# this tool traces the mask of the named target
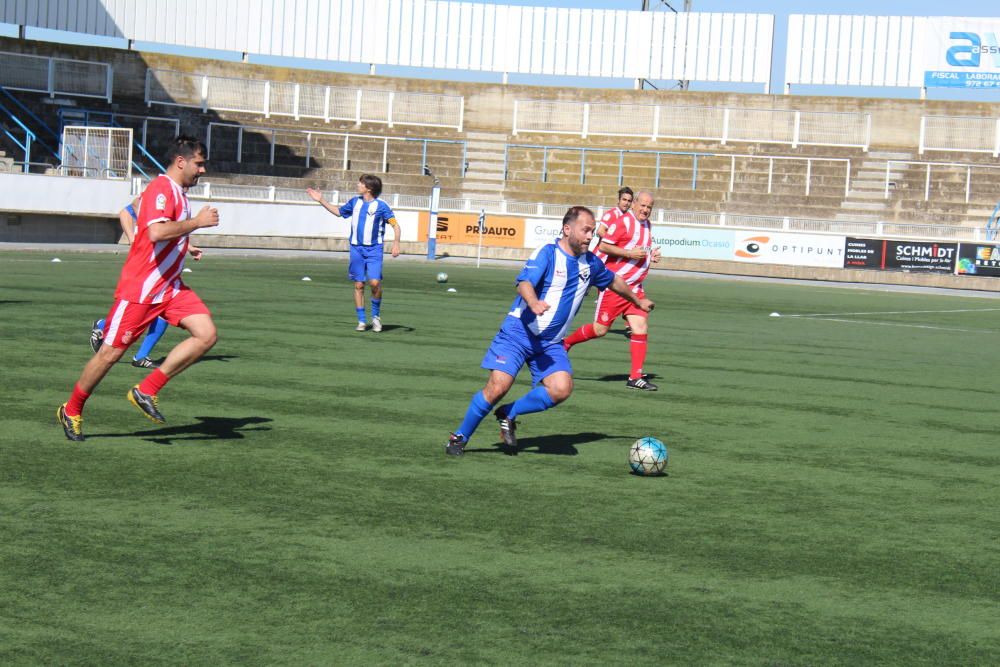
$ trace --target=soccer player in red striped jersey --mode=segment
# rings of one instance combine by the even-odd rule
[[[113,304],[108,314],[103,344],[86,365],[67,402],[58,408],[57,416],[68,439],[82,442],[82,410],[86,401],[111,368],[146,327],[158,317],[163,317],[169,324],[186,329],[191,336],[172,349],[161,365],[127,393],[127,399],[155,423],[166,421],[159,411],[158,393],[166,383],[205,354],[217,341],[217,332],[209,310],[197,295],[181,281],[185,254],[198,258],[203,253],[189,243],[189,234],[197,229],[219,225],[218,211],[206,205],[192,218],[185,189],[194,185],[205,171],[206,149],[201,141],[180,135],[173,142],[166,156],[168,165],[166,173],[152,180],[142,195],[133,241],[119,280]]]
[[[643,285],[651,264],[660,261],[660,252],[658,248],[653,248],[650,218],[654,201],[651,193],[642,191],[636,197],[632,213],[625,213],[610,225],[600,244],[600,250],[607,255],[606,266],[625,280],[634,294],[640,298],[645,296]],[[642,372],[647,350],[648,334],[648,313],[615,294],[603,291],[598,298],[594,323],[582,326],[564,340],[564,347],[568,350],[574,345],[606,335],[611,325],[618,317],[623,316],[632,330],[630,341],[631,368],[626,387],[646,391],[655,391],[659,388]]]
[[[609,256],[600,251],[599,247],[601,239],[607,232],[612,223],[613,223],[628,212],[632,206],[634,199],[634,193],[632,189],[626,186],[619,189],[617,206],[610,209],[604,213],[597,225],[589,250],[595,253],[601,261],[606,262]]]

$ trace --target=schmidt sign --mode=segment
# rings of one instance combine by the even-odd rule
[[[981,19],[956,21],[944,18],[936,22],[928,21],[926,25],[925,54],[927,58],[923,84],[928,87],[1000,88],[1000,20]],[[958,23],[949,25],[953,21]]]

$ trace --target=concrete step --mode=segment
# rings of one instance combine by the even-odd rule
[[[502,192],[505,188],[505,184],[500,181],[493,181],[469,178],[463,180],[463,189],[472,190],[479,190],[489,192]]]
[[[864,222],[878,222],[883,218],[880,216],[849,213],[841,213],[843,212],[834,214],[834,220],[839,221]]]
[[[884,185],[885,172],[884,168],[881,170],[859,170],[856,175],[856,180],[868,180],[879,183]],[[889,180],[895,180],[900,179],[904,177],[904,172],[895,169],[895,166],[892,171],[889,172]]]
[[[865,200],[884,200],[884,189],[872,190],[861,190],[852,188],[848,195],[848,200],[854,200],[858,199]]]
[[[845,201],[841,203],[840,209],[867,211],[878,211],[885,210],[888,206],[883,202],[865,202]]]
[[[867,155],[870,158],[885,160],[913,160],[915,156],[911,153],[887,151],[869,151]]]
[[[476,151],[468,151],[466,154],[466,159],[470,161],[473,160],[478,160],[484,162],[491,162],[503,165],[504,162],[502,153],[498,154],[494,152]]]
[[[865,160],[860,165],[861,170],[877,170],[884,174],[886,165],[886,161],[873,161]],[[890,169],[897,170],[901,170],[905,171],[909,169],[913,166],[903,162],[892,162]]]
[[[467,131],[465,134],[467,140],[472,141],[480,141],[505,143],[508,141],[509,135],[505,133],[495,133],[479,131]]]

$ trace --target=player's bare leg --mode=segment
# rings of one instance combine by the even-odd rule
[[[561,370],[546,377],[542,380],[542,384],[546,389],[553,403],[557,405],[562,402],[568,399],[571,394],[574,387],[574,382],[572,376],[567,372]]]
[[[203,356],[217,342],[217,330],[210,315],[202,313],[185,317],[179,324],[191,334],[189,338],[175,346],[158,369],[154,369],[141,383],[131,388],[127,394],[128,400],[140,410],[151,420],[157,423],[165,423],[165,419],[159,410],[158,395],[161,388],[169,381]]]
[[[125,352],[125,348],[116,348],[109,345],[102,345],[85,366],[77,383],[84,392],[90,395],[114,365],[118,362]]]
[[[211,349],[217,341],[217,332],[215,324],[210,315],[206,314],[196,314],[184,318],[178,325],[191,333],[190,337],[174,347],[158,369],[169,378],[172,378],[184,370],[199,359]]]

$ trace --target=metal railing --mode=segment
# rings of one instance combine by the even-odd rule
[[[810,196],[813,179],[813,164],[818,163],[843,164],[845,170],[843,187],[845,196],[850,193],[851,173],[851,160],[846,158],[827,158],[698,152],[613,149],[589,148],[524,144],[506,144],[504,152],[504,178],[508,181],[511,149],[541,150],[541,167],[539,173],[541,182],[548,182],[550,153],[555,152],[579,153],[579,184],[586,184],[587,154],[610,154],[618,156],[617,173],[617,185],[623,184],[627,155],[650,157],[655,160],[655,175],[652,187],[661,188],[661,174],[664,167],[664,157],[691,158],[691,190],[697,190],[699,173],[699,159],[710,158],[726,158],[729,162],[728,192],[734,192],[738,172],[737,159],[745,162],[767,160],[767,195],[772,193],[775,174],[775,161],[804,163],[804,196]]]
[[[306,118],[387,124],[452,128],[462,132],[464,120],[464,97],[444,95],[363,89],[203,75],[160,69],[149,69],[146,76],[145,99],[147,105],[156,104],[199,108],[204,112],[210,110],[243,112],[263,115],[266,119],[272,116],[289,116],[295,119]]]
[[[897,180],[892,178],[892,165],[924,166],[925,170],[924,185],[924,201],[929,201],[932,193],[932,168],[946,168],[952,168],[951,175],[964,179],[964,200],[966,204],[970,202],[972,191],[973,171],[981,171],[995,174],[1000,178],[1000,166],[982,165],[967,163],[958,163],[894,160],[887,160],[884,175],[884,199],[890,199],[890,190],[899,190]],[[996,193],[992,190],[990,196]]]
[[[948,225],[813,219],[787,216],[767,216],[655,209],[653,219],[653,225],[668,225],[721,227],[811,233],[822,233],[890,237],[977,241],[986,240],[983,228]],[[218,199],[259,202],[312,205],[313,201],[305,194],[304,188],[285,188],[270,186],[244,186],[204,182],[190,189],[189,196],[195,199]],[[548,204],[540,202],[520,202],[441,197],[439,207],[441,211],[469,212],[541,218],[561,219],[567,210],[567,204]],[[394,209],[427,211],[430,206],[430,196],[383,193],[382,197]],[[354,196],[354,191],[335,191],[324,192],[327,201],[342,201]],[[592,204],[591,209],[601,215],[607,209]],[[142,183],[134,187],[133,195],[141,192]]]
[[[515,137],[521,132],[577,135],[584,139],[590,136],[640,137],[655,140],[663,138],[716,141],[724,145],[728,143],[770,143],[789,144],[793,148],[803,145],[850,147],[868,151],[871,135],[871,113],[815,112],[788,110],[674,106],[613,103],[587,103],[544,100],[515,100],[512,133]]]
[[[15,115],[0,102],[0,112],[2,112],[16,125],[24,132],[24,140],[22,141],[10,131],[5,128],[0,127],[0,130],[17,146],[24,152],[25,173],[27,173],[27,166],[31,159],[31,154],[32,142],[37,140],[36,135]]]
[[[52,97],[59,95],[99,98],[105,99],[110,103],[112,99],[113,77],[112,67],[106,63],[58,58],[0,51],[0,85],[13,90],[45,93]]]
[[[40,128],[46,132],[56,140],[58,146],[59,135],[53,130],[40,118],[25,105],[13,95],[4,87],[0,85],[0,94],[36,125],[36,129]],[[58,150],[53,147],[35,133],[35,141],[58,160],[59,156]]]
[[[998,202],[986,224],[985,231],[986,239],[992,241],[997,239],[998,233],[1000,230],[1000,202]]]
[[[214,143],[216,159],[225,159],[218,156],[219,137],[221,132],[235,132],[233,161],[243,163],[244,136],[247,131],[268,137],[269,150],[268,165],[275,165],[275,151],[278,135],[284,135],[303,139],[305,152],[304,165],[310,167],[313,160],[313,152],[319,145],[319,141],[335,141],[342,169],[347,171],[350,167],[351,140],[370,140],[381,145],[380,172],[385,173],[389,170],[390,142],[417,143],[421,145],[421,158],[420,165],[434,164],[435,160],[428,160],[428,146],[445,146],[449,145],[461,147],[461,156],[455,156],[460,160],[459,165],[460,174],[464,177],[467,166],[467,141],[369,135],[351,133],[321,132],[280,128],[247,126],[230,123],[212,122],[208,124],[206,137],[207,157],[212,158]]]
[[[955,151],[989,153],[994,157],[1000,156],[1000,118],[939,116],[922,116],[920,126],[919,153],[922,154],[926,151]]]

